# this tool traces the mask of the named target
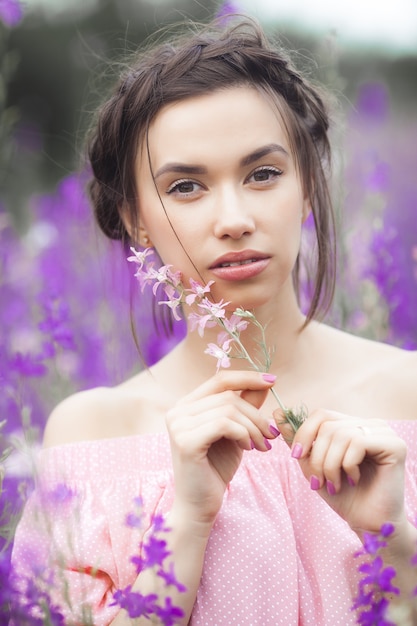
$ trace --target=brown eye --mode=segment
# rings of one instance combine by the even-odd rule
[[[268,166],[270,167],[263,167],[256,170],[249,176],[248,181],[259,182],[261,183],[266,182],[270,182],[276,180],[283,172],[277,168]]]
[[[262,171],[255,172],[253,176],[255,181],[263,181],[268,180],[270,176],[270,172],[265,170],[260,170]]]
[[[167,191],[168,194],[187,195],[192,193],[198,190],[200,186],[196,182],[189,180],[181,180],[177,181],[170,186]]]

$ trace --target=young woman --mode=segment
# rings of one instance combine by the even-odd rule
[[[274,352],[268,374],[254,372],[245,360],[232,361],[229,369],[216,372],[216,361],[205,352],[208,343],[215,342],[220,328],[206,327],[204,336],[192,331],[164,359],[115,388],[101,388],[76,394],[59,405],[48,422],[39,468],[41,485],[51,494],[63,481],[73,498],[61,511],[52,510],[47,533],[33,530],[35,510],[49,511],[38,491],[28,505],[16,537],[15,561],[21,572],[30,571],[31,559],[50,557],[61,563],[69,622],[81,623],[81,609],[91,605],[94,625],[131,623],[125,611],[110,605],[114,591],[129,584],[144,594],[161,591],[157,576],[147,569],[137,576],[128,558],[137,552],[138,535],[123,523],[135,497],[141,497],[146,514],[163,513],[170,528],[168,540],[177,579],[187,587],[186,593],[168,588],[173,601],[184,610],[183,624],[343,626],[356,623],[351,608],[357,590],[356,553],[365,532],[376,533],[386,521],[396,525],[383,557],[398,570],[395,582],[406,595],[417,585],[406,566],[416,548],[417,532],[412,523],[417,510],[417,397],[415,389],[417,355],[399,349],[354,337],[316,321],[331,300],[334,271],[332,215],[325,173],[329,163],[328,118],[321,96],[291,65],[283,51],[269,43],[257,25],[244,19],[228,27],[211,26],[146,52],[123,77],[99,114],[89,153],[94,176],[90,188],[97,221],[107,235],[130,245],[154,248],[163,262],[181,272],[184,286],[192,279],[204,284],[212,280],[211,298],[227,303],[228,312],[240,307],[253,312],[266,329],[266,343]],[[301,232],[311,212],[315,223],[317,262],[310,311],[301,312],[297,293]],[[270,391],[274,385],[288,407],[307,406],[309,417],[294,435]],[[259,336],[244,330],[241,336],[249,353],[255,353]]]

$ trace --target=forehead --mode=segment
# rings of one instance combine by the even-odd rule
[[[278,106],[269,95],[252,87],[237,86],[190,98],[164,106],[151,122],[148,132],[148,143],[153,167],[158,167],[165,161],[203,162],[214,157],[218,162],[230,159],[239,158],[263,145],[278,143],[289,153],[291,153],[287,130]]]

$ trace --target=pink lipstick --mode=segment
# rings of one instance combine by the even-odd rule
[[[218,258],[210,267],[211,272],[218,278],[229,281],[238,281],[250,279],[263,271],[268,265],[270,260],[269,256],[253,250],[245,250],[238,252],[230,252]]]

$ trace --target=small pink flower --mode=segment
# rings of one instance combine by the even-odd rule
[[[134,275],[140,285],[142,293],[146,285],[152,284],[154,280],[154,276],[153,263],[149,263],[145,268],[138,267],[138,268]]]
[[[224,322],[225,326],[229,333],[235,333],[237,334],[245,330],[249,324],[249,322],[243,319],[239,316],[233,313],[229,319],[225,319]]]
[[[138,265],[141,269],[147,260],[147,257],[154,254],[153,248],[147,248],[142,251],[137,251],[134,247],[130,247],[130,249],[134,256],[127,257],[127,261],[132,262]]]
[[[211,285],[216,281],[210,281],[204,286],[190,278],[191,289],[186,291],[188,294],[185,299],[186,304],[190,306],[194,303],[196,299],[202,299],[206,293],[209,293]]]
[[[217,372],[221,367],[226,368],[230,367],[231,362],[229,356],[228,356],[231,349],[230,345],[231,341],[230,339],[223,343],[221,347],[213,343],[209,343],[205,353],[215,357],[217,360]]]
[[[222,300],[216,303],[211,301],[205,298],[197,305],[209,314],[211,318],[224,319],[225,317],[225,307],[231,302],[225,302]]]
[[[153,294],[156,295],[157,290],[160,285],[175,287],[180,285],[181,279],[181,272],[172,272],[171,269],[172,265],[165,265],[158,269],[150,268],[148,275],[150,280],[154,282],[153,290]]]
[[[190,324],[190,330],[193,331],[197,329],[200,337],[203,337],[204,333],[205,327],[214,327],[218,324],[212,317],[211,315],[203,315],[193,311],[187,316]]]
[[[178,314],[177,309],[181,309],[181,298],[180,296],[176,298],[170,298],[167,300],[159,301],[158,304],[161,305],[167,305],[171,310],[173,314],[173,316],[176,321],[180,321],[182,319],[181,315]]]
[[[234,314],[229,318],[225,317],[223,321],[224,326],[226,330],[219,334],[217,340],[219,344],[227,340],[231,335],[238,336],[242,331],[246,329],[249,323],[238,316]]]

